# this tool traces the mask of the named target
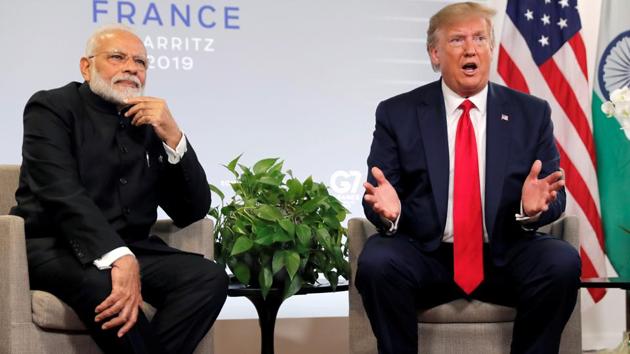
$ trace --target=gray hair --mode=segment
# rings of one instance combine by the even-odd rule
[[[127,32],[139,38],[139,36],[135,33],[133,29],[128,26],[120,24],[108,24],[99,27],[93,32],[87,41],[85,51],[85,56],[88,57],[94,54],[94,51],[98,43],[99,38],[104,35],[109,33],[116,32]]]

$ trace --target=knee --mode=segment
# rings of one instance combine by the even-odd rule
[[[80,285],[81,298],[91,302],[100,303],[111,294],[112,288],[112,283],[110,273],[109,271],[102,271],[95,268],[93,269],[89,269],[85,272]]]
[[[563,288],[566,290],[575,290],[579,288],[579,284],[581,271],[581,262],[578,251],[568,244],[564,244],[563,247],[559,247],[554,253],[553,255],[548,255],[543,263],[546,263],[546,272],[552,286],[559,288]]]
[[[197,273],[197,288],[206,292],[208,296],[218,300],[222,303],[224,302],[227,296],[227,292],[229,283],[229,278],[226,273],[224,267],[212,261],[206,260],[204,258],[203,266],[199,267]]]
[[[357,286],[360,287],[360,283],[377,283],[381,284],[386,280],[390,280],[398,275],[396,263],[400,256],[391,248],[387,246],[388,239],[374,239],[367,242],[357,261]]]

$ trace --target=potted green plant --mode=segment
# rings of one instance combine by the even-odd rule
[[[335,197],[330,195],[325,184],[314,182],[310,176],[302,181],[294,177],[291,171],[282,172],[283,162],[275,158],[264,159],[255,163],[251,168],[238,163],[240,155],[225,166],[236,178],[231,184],[234,194],[226,203],[224,193],[214,185],[210,185],[211,190],[220,197],[221,203],[210,210],[209,215],[215,219],[215,258],[217,262],[227,265],[242,284],[259,286],[265,298],[271,287],[283,288],[284,299],[291,296],[303,287],[316,282],[321,272],[334,289],[340,276],[348,279],[349,266],[347,260],[347,230],[341,224],[348,212]]]

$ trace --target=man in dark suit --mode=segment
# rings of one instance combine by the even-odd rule
[[[577,251],[564,241],[536,232],[536,228],[558,219],[565,207],[564,181],[554,140],[549,105],[544,101],[489,82],[489,73],[493,46],[492,23],[493,10],[477,3],[460,3],[446,6],[431,18],[428,31],[427,46],[432,65],[441,72],[442,79],[380,103],[376,112],[376,124],[368,164],[371,173],[365,186],[364,207],[366,215],[381,232],[368,240],[358,262],[356,283],[378,342],[379,353],[400,354],[418,352],[416,309],[434,306],[458,298],[475,299],[517,307],[511,353],[557,353],[562,331],[575,305],[579,283],[580,261]]]
[[[183,227],[205,217],[210,205],[210,195],[205,174],[192,147],[175,122],[164,100],[142,96],[148,64],[146,50],[141,40],[125,26],[107,26],[96,31],[88,41],[85,56],[79,61],[84,83],[73,82],[61,88],[36,93],[27,103],[24,113],[23,161],[13,214],[24,217],[31,289],[45,290],[57,296],[75,310],[101,348],[109,353],[192,353],[214,322],[226,298],[228,280],[223,268],[199,255],[170,248],[158,237],[148,235],[156,219],[158,206],[162,207],[178,226]],[[139,307],[144,299],[155,307],[157,312],[150,324]]]

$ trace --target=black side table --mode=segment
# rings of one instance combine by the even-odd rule
[[[263,299],[260,288],[248,287],[240,283],[234,281],[229,284],[228,296],[236,297],[243,296],[250,300],[254,305],[258,314],[261,333],[261,354],[274,354],[274,335],[275,323],[278,311],[283,301],[282,289],[276,288],[272,288],[267,295],[266,299]],[[318,283],[312,286],[306,286],[299,290],[296,295],[333,292],[332,286],[327,283]],[[340,282],[334,291],[348,291],[348,285],[347,281]]]
[[[630,279],[622,278],[585,278],[581,280],[580,286],[584,288],[618,288],[626,290],[626,331],[624,334],[624,344],[630,349]]]

